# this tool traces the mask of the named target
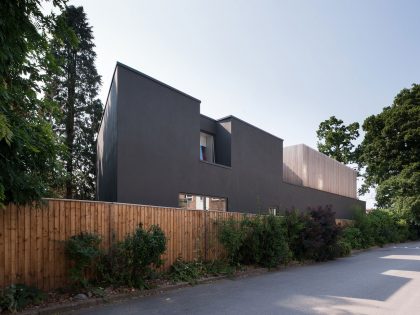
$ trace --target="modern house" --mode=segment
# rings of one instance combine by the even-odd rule
[[[350,218],[355,207],[365,208],[365,203],[356,199],[356,175],[353,170],[303,145],[283,149],[283,140],[233,116],[216,120],[200,114],[200,100],[188,95],[125,65],[117,63],[114,73],[97,141],[98,156],[97,200],[207,210],[251,212],[281,211],[294,208],[305,210],[309,207],[331,205],[339,218]]]

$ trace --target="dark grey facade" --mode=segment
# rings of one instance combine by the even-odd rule
[[[283,140],[232,116],[215,120],[200,114],[200,101],[188,95],[124,65],[118,63],[115,70],[98,139],[98,171],[97,196],[98,200],[175,207],[179,206],[179,193],[187,193],[228,198],[228,211],[251,212],[260,212],[274,206],[282,210],[294,207],[304,210],[310,207],[331,205],[339,218],[351,218],[354,207],[365,208],[365,202],[309,188],[292,185],[283,182]],[[214,136],[215,163],[201,161],[199,155],[200,131],[209,133]]]

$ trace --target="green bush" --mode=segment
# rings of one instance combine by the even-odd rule
[[[207,261],[203,262],[206,273],[206,275],[210,276],[227,275],[229,276],[234,274],[235,268],[233,267],[225,261],[221,260],[210,260],[212,261]]]
[[[181,259],[183,258],[178,258],[173,264],[170,269],[169,273],[169,277],[174,283],[181,282],[187,282],[190,284],[196,284],[199,279],[206,276],[231,275],[235,269],[227,263],[223,261],[219,260],[207,261],[195,260],[191,262],[187,262]]]
[[[308,214],[304,214],[295,209],[285,212],[284,221],[286,233],[287,242],[288,242],[292,257],[292,259],[299,260],[304,259],[305,254],[305,250],[303,245],[305,236],[305,230],[309,223],[310,218]]]
[[[72,236],[66,241],[65,246],[65,253],[67,257],[71,260],[73,264],[70,270],[70,276],[76,286],[88,287],[87,271],[92,269],[94,262],[100,257],[101,253],[99,247],[101,239],[98,235],[90,233],[82,233]]]
[[[408,221],[403,215],[394,211],[380,209],[376,209],[365,214],[361,211],[356,212],[355,217],[355,222],[354,227],[360,230],[362,236],[360,241],[361,243],[361,248],[367,248],[374,245],[382,246],[388,243],[403,242],[410,239],[413,230]]]
[[[342,257],[349,256],[351,253],[352,247],[350,243],[342,239],[339,239],[335,247],[335,257]]]
[[[157,267],[161,266],[163,262],[160,257],[165,252],[167,239],[163,231],[158,226],[154,225],[147,230],[143,229],[141,225],[136,229],[135,233],[126,237],[123,241],[116,244],[111,248],[110,253],[104,256],[99,267],[102,281],[108,283],[119,285],[126,285],[142,289],[147,287],[145,280],[149,279],[153,273],[152,266]]]
[[[354,222],[354,226],[345,228],[343,232],[343,238],[347,240],[354,249],[363,248],[367,248],[376,245],[382,246],[388,243],[403,242],[412,239],[416,239],[418,229],[408,222],[410,221],[402,214],[394,211],[381,209],[376,209],[367,213],[359,210],[355,213]]]
[[[255,264],[271,268],[283,263],[287,262],[290,256],[285,234],[285,230],[282,218],[272,215],[266,216],[257,216],[250,218],[246,218],[239,222],[230,219],[222,223],[220,227],[219,239],[221,243],[225,248],[228,254],[228,260],[232,265],[243,264]]]
[[[42,302],[45,298],[45,294],[39,289],[22,284],[14,284],[5,288],[0,291],[0,307],[5,310],[12,312],[16,312],[21,310],[28,305],[36,305]]]
[[[246,264],[256,264],[264,267],[273,268],[281,264],[287,263],[290,257],[289,248],[286,239],[286,231],[284,227],[283,218],[272,215],[266,215],[262,216],[257,216],[251,219],[244,220],[243,225],[245,228],[246,236],[240,250],[242,262]]]
[[[240,263],[241,259],[241,248],[244,242],[247,232],[244,226],[243,222],[240,222],[230,217],[229,219],[220,223],[219,232],[218,237],[221,244],[223,245],[227,252],[227,256],[228,260],[231,265],[236,265]]]
[[[205,268],[202,262],[197,260],[198,261],[186,262],[179,258],[178,258],[171,267],[169,274],[170,278],[174,283],[181,282],[187,282],[191,284],[196,284],[198,279],[202,277],[206,274]]]
[[[359,249],[363,248],[362,243],[363,245],[363,235],[360,229],[356,227],[349,226],[344,228],[341,236],[342,240],[350,245],[352,249]]]

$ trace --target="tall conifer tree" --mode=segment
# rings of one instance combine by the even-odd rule
[[[60,75],[53,75],[47,87],[48,95],[60,105],[60,115],[58,119],[54,119],[54,128],[62,138],[67,150],[66,154],[62,156],[66,166],[67,178],[64,191],[65,198],[93,199],[95,195],[96,167],[96,138],[102,113],[102,104],[98,97],[98,90],[101,84],[101,78],[97,71],[95,64],[96,55],[92,28],[87,21],[87,17],[82,7],[68,6],[59,17],[56,27],[56,40],[53,45],[53,53],[59,61],[62,71]],[[69,28],[74,32],[62,32]]]

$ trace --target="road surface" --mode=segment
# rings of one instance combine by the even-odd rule
[[[341,314],[420,314],[420,242],[413,242],[371,250],[333,261],[300,267],[291,267],[284,270],[251,277],[232,280],[228,279],[167,292],[155,296],[143,297],[131,300],[75,311],[74,314],[93,315],[103,315],[160,314],[164,315],[177,314],[241,314]]]

